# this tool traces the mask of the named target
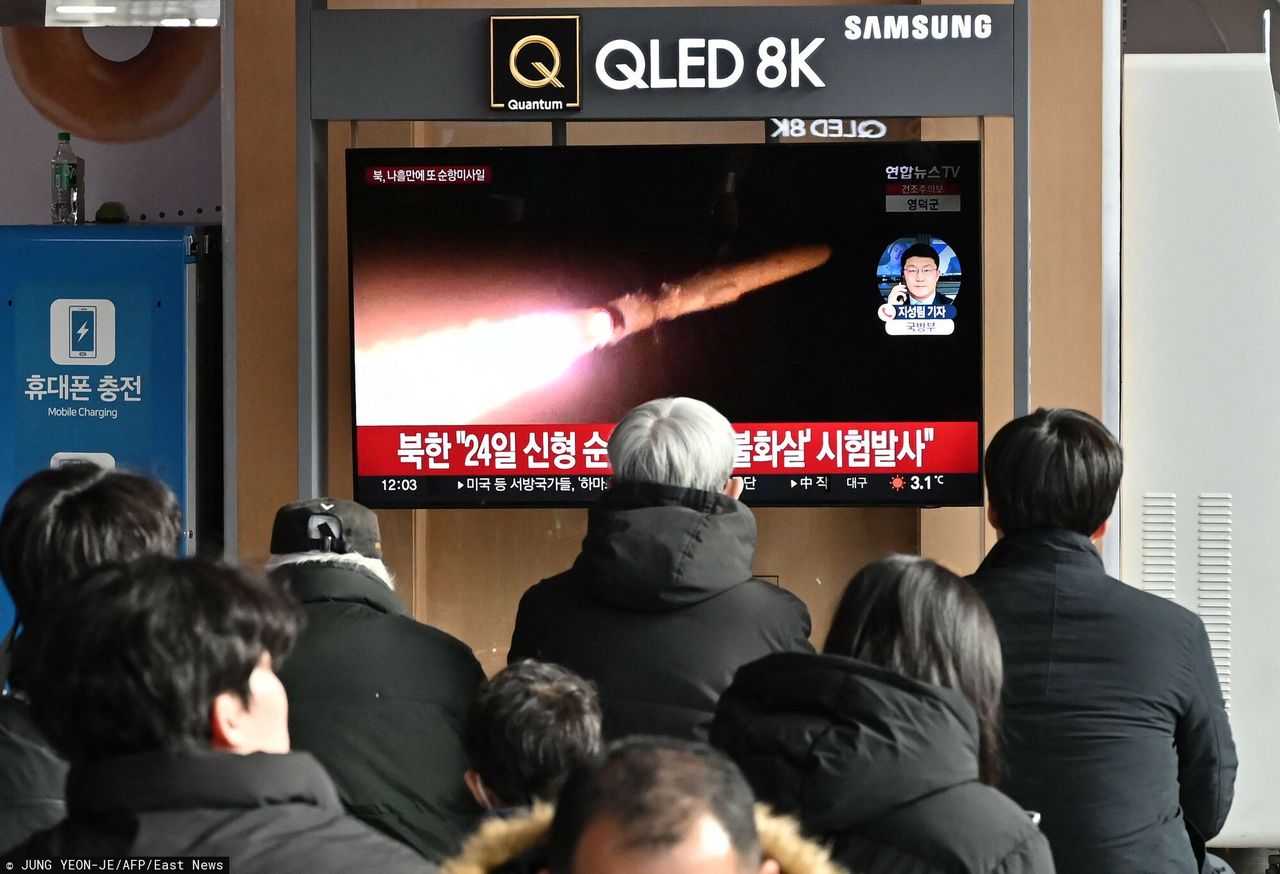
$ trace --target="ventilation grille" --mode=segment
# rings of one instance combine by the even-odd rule
[[[1142,562],[1141,587],[1146,591],[1164,598],[1174,599],[1176,594],[1176,496],[1172,493],[1145,493],[1142,500]]]
[[[1219,680],[1228,709],[1231,702],[1231,650],[1232,496],[1225,493],[1201,493],[1198,502],[1197,609],[1206,627]]]

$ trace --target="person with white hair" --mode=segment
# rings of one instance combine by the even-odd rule
[[[743,480],[732,476],[736,442],[731,424],[715,408],[691,398],[664,398],[631,409],[613,431],[607,448],[614,476],[611,490],[589,511],[587,536],[572,568],[529,589],[520,601],[508,662],[529,658],[561,664],[593,681],[599,690],[607,739],[642,733],[704,740],[717,701],[739,666],[774,652],[812,652],[809,614],[796,596],[752,575],[757,526],[750,510],[740,500]]]
[[[378,519],[370,509],[352,501],[322,498],[287,504],[276,513],[267,571],[300,602],[307,622],[290,657],[278,673],[289,696],[289,729],[295,748],[312,753],[331,774],[347,812],[434,861],[450,856],[476,819],[475,806],[462,781],[469,762],[462,742],[466,707],[485,675],[469,646],[442,631],[415,621],[396,595],[391,575],[383,563]]]

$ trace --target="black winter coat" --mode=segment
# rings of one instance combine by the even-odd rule
[[[307,562],[276,567],[271,577],[286,583],[305,611],[308,625],[278,672],[289,697],[289,728],[294,748],[314,754],[331,776],[349,813],[434,860],[450,856],[474,823],[478,810],[465,787],[462,775],[469,766],[461,739],[466,706],[484,675],[470,648],[446,633],[413,620],[394,592],[371,572],[345,565]]]
[[[426,872],[437,870],[412,851],[380,835],[343,812],[333,786],[318,763],[306,754],[269,755],[203,751],[160,752],[131,755],[72,768],[67,785],[68,818],[56,827],[37,834],[1,859],[20,869],[19,859],[148,856],[229,856],[230,871],[239,874],[319,874],[357,871]]]
[[[989,607],[1000,636],[1005,666],[1006,792],[1024,807],[1042,812],[1041,827],[1050,838],[1059,874],[1106,872],[1174,874],[1199,871],[1204,841],[1219,833],[1231,804],[1237,760],[1206,631],[1199,617],[1177,604],[1141,591],[1108,576],[1090,539],[1073,531],[1040,529],[1001,538],[971,580]]]
[[[27,705],[11,696],[0,697],[0,852],[15,846],[35,832],[56,824],[66,816],[64,790],[68,767],[64,760],[53,750],[33,721]]]
[[[1053,874],[1048,843],[1025,812],[1001,792],[978,781],[978,723],[972,708],[959,692],[916,681],[855,659],[828,655],[772,655],[742,668],[720,702],[711,730],[711,742],[726,751],[742,768],[760,800],[799,819],[808,833],[831,845],[833,859],[859,874]]]
[[[601,695],[605,735],[612,738],[641,733],[703,739],[718,698],[739,666],[772,652],[813,650],[807,639],[811,624],[804,604],[792,594],[751,575],[757,533],[754,518],[747,506],[722,494],[650,484],[619,483],[591,509],[582,551],[571,570],[531,587],[520,602],[508,661],[530,658],[559,663],[596,682]]]

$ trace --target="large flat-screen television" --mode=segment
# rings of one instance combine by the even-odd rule
[[[347,151],[347,192],[352,319],[356,498],[375,507],[569,506],[590,503],[610,485],[606,446],[612,425],[631,407],[654,398],[685,395],[709,402],[733,422],[739,439],[735,472],[747,480],[743,500],[754,505],[975,505],[981,502],[982,278],[980,152],[977,143],[845,143],[798,144],[400,149]]]

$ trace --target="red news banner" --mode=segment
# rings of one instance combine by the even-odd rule
[[[541,474],[608,475],[607,443],[613,424],[534,425],[498,426],[358,426],[357,431],[358,476],[536,475]],[[979,454],[977,422],[878,422],[874,423],[802,423],[734,424],[737,440],[734,474],[757,475],[795,473],[977,473]]]

